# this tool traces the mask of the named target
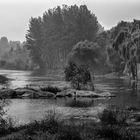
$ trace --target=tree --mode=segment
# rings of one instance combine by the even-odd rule
[[[73,44],[74,46],[77,42],[87,40],[91,41],[95,39],[98,29],[98,24],[99,26],[97,19],[95,15],[91,13],[85,5],[78,6],[76,5],[71,6],[63,5],[62,8],[59,6],[55,8],[51,9],[44,13],[42,18],[31,18],[28,32],[26,36],[27,45],[30,50],[31,50],[31,54],[34,61],[40,65],[41,62],[46,64],[48,69],[49,68],[55,68],[59,67],[60,68],[64,67],[67,61],[67,56],[70,51],[71,51]]]
[[[135,81],[137,78],[137,61],[138,47],[138,43],[140,39],[140,25],[138,21],[134,20],[135,21],[131,24],[132,25],[126,28],[122,28],[116,37],[113,43],[113,47],[118,53],[121,59],[124,61],[125,65],[125,70],[123,71],[127,72],[126,71],[130,73],[131,75],[132,73],[132,77]]]
[[[113,50],[115,49],[111,47],[113,46],[109,45],[107,47],[107,63],[113,72],[117,72],[122,73],[124,69],[124,64],[117,51]]]
[[[37,18],[32,18],[30,19],[30,23],[28,32],[26,36],[26,47],[30,50],[30,54],[34,63],[39,65],[40,68],[44,68],[46,66],[45,61],[43,57],[44,57],[44,54],[42,46],[43,46],[42,43],[42,25],[41,18],[39,17]]]
[[[94,71],[95,67],[97,67],[100,62],[103,61],[101,55],[102,57],[101,53],[101,49],[100,46],[96,43],[90,42],[86,40],[84,41],[78,42],[73,48],[70,54],[69,55],[69,60],[70,60],[76,63],[77,64],[82,65],[86,65],[86,68],[87,66],[89,70],[92,83],[92,87],[94,91]]]
[[[71,61],[70,60],[68,64],[65,68],[65,72],[64,70],[65,76],[66,81],[70,81],[72,86],[76,89],[80,90],[83,86],[87,85],[88,82],[91,82],[91,77],[90,73],[88,69],[85,65],[82,65],[80,66],[75,63]]]

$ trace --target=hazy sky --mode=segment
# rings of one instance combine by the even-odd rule
[[[57,7],[55,6],[65,4],[69,5],[78,4],[76,5],[86,4],[91,11],[97,16],[98,20],[102,26],[106,29],[108,29],[117,24],[119,21],[124,20],[131,21],[135,18],[140,20],[140,0],[0,0],[0,37],[3,36],[7,36],[9,40],[17,40],[24,41],[25,39],[25,35],[27,31],[30,17],[32,16],[33,17],[42,16],[45,11],[50,8]]]

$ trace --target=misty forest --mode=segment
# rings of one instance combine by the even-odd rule
[[[109,30],[105,30],[103,26],[99,23],[98,18],[86,5],[76,6],[78,5],[63,5],[47,10],[38,17],[31,17],[28,24],[28,29],[25,35],[26,40],[24,42],[18,41],[11,41],[5,36],[1,37],[0,42],[0,129],[0,139],[3,140],[136,140],[140,139],[140,85],[139,81],[140,77],[140,19],[134,19],[131,21],[120,21]]]

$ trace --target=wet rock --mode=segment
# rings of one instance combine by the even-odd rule
[[[26,88],[28,89],[24,88],[23,88],[16,90],[18,93],[19,96],[20,94],[22,98],[39,98],[43,97],[46,98],[50,97],[54,97],[54,94],[50,92],[44,92],[39,90],[33,89]]]
[[[27,93],[34,93],[38,92],[38,91],[34,89],[24,88],[19,88],[15,89],[15,90],[17,94],[18,96],[19,94],[19,96],[24,94]]]
[[[43,98],[47,97],[46,98],[50,97],[54,97],[56,95],[54,93],[50,92],[45,92],[41,91],[38,93],[39,97],[45,97]]]
[[[76,91],[76,96],[79,97],[90,97],[94,98],[103,97],[111,97],[114,96],[110,94],[112,93],[107,92],[102,92],[98,93],[93,91],[89,91],[79,90],[81,91]]]
[[[101,92],[96,92],[92,91],[80,90],[68,89],[66,90],[65,90],[61,92],[57,93],[56,97],[89,97],[93,98],[104,97],[113,97],[115,96],[110,93],[108,92],[103,92],[99,91]]]
[[[20,96],[23,98],[39,98],[39,97],[38,93],[32,92],[27,92],[22,95]]]

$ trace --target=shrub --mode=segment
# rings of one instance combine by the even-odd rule
[[[43,88],[42,86],[41,91],[46,91],[51,92],[55,94],[57,94],[57,92],[62,92],[60,91],[62,90],[57,87],[53,87],[49,85],[50,86],[44,87]]]
[[[109,125],[124,125],[128,124],[126,123],[128,116],[129,115],[127,111],[118,109],[119,108],[112,108],[108,109],[105,109],[102,114],[99,114],[99,118],[100,118],[102,124]]]
[[[105,109],[102,114],[101,113],[99,117],[101,121],[101,126],[98,130],[97,128],[97,134],[99,137],[106,138],[112,140],[136,140],[136,137],[133,131],[129,128],[127,124],[127,120],[129,117],[129,115],[127,111],[118,109],[116,108],[112,108],[114,109]]]
[[[0,136],[2,136],[10,133],[11,131],[14,127],[13,120],[11,118],[7,118],[6,115],[7,115],[5,110],[3,108],[4,105],[1,105],[0,108]]]
[[[3,75],[0,75],[0,84],[4,84],[7,83],[9,79]]]
[[[36,132],[42,131],[43,132],[47,132],[51,134],[53,134],[57,133],[59,124],[59,115],[57,114],[56,113],[54,110],[49,110],[47,113],[47,114],[43,120],[39,121],[35,121],[29,125],[28,125],[25,133],[29,135],[33,135],[37,133]]]
[[[91,78],[90,73],[87,67],[83,65],[79,66],[73,62],[70,61],[65,69],[64,74],[65,72],[65,77],[66,81],[70,81],[73,88],[80,90],[82,87],[88,84],[88,82],[91,82]]]

